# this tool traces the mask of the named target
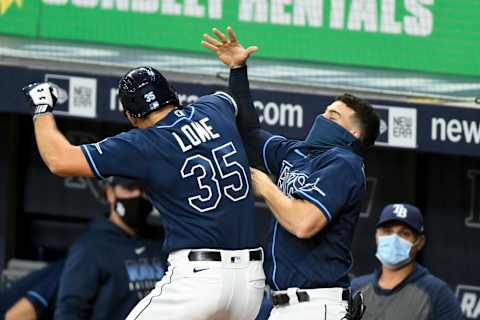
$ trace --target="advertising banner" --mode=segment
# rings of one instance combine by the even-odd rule
[[[39,13],[43,2],[36,0],[34,1],[30,0],[0,0],[0,33],[4,34],[34,37],[38,36],[40,17]]]
[[[237,0],[233,1],[215,0],[0,0],[0,33],[24,35],[46,39],[76,40],[119,45],[136,46],[193,52],[205,52],[199,44],[202,33],[210,31],[213,26],[224,28],[230,24],[236,29],[244,43],[258,45],[260,49],[258,56],[263,58],[380,67],[461,75],[480,76],[480,47],[478,43],[480,28],[480,19],[476,16],[480,9],[480,2],[468,0],[442,1],[428,0]]]
[[[480,109],[429,105],[421,105],[391,101],[371,100],[381,118],[380,135],[377,140],[376,146],[408,149],[429,152],[476,156],[480,156]],[[7,112],[26,113],[30,111],[20,90],[27,83],[34,81],[52,81],[59,86],[59,100],[55,111],[58,115],[113,122],[125,122],[117,94],[118,79],[114,77],[72,73],[62,73],[13,67],[2,67],[0,73],[0,89],[4,92],[9,92],[9,98],[0,105],[0,111]],[[272,91],[274,90],[253,90],[254,104],[258,112],[259,119],[263,127],[275,133],[302,140],[306,135],[314,120],[333,100],[332,96]],[[221,86],[186,83],[173,83],[179,93],[179,100],[183,105],[194,101],[200,96],[226,88]]]

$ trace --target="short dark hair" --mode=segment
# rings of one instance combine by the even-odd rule
[[[355,116],[359,122],[362,132],[360,140],[365,147],[369,147],[373,145],[375,141],[379,134],[380,120],[379,116],[372,106],[368,102],[353,95],[346,93],[342,95],[335,98],[335,101],[340,101],[342,102],[355,112]]]

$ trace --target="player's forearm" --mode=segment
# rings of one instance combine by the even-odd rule
[[[72,147],[71,145],[65,137],[57,128],[55,120],[52,114],[45,114],[34,118],[34,127],[37,144],[41,157],[51,172],[55,174],[61,173],[61,168],[65,152],[68,148]]]
[[[256,133],[260,128],[258,117],[254,105],[249,86],[247,66],[241,66],[243,67],[232,69],[230,70],[229,85],[229,90],[233,97],[237,103],[238,111],[237,118],[237,127],[246,148],[251,166],[258,167],[263,165],[260,155],[260,146],[261,142]]]
[[[322,218],[316,207],[304,200],[287,197],[272,181],[264,181],[261,194],[270,209],[279,223],[288,231],[299,238],[309,238],[318,233],[325,224],[323,223]]]
[[[35,320],[37,319],[37,315],[34,307],[27,298],[21,298],[21,299],[17,301],[17,303],[6,312],[5,316],[5,320]]]
[[[260,128],[258,117],[254,106],[249,84],[248,75],[248,70],[246,65],[230,70],[229,85],[229,89],[236,102],[238,107],[237,122],[239,129],[241,133],[247,133],[252,130]]]
[[[294,204],[292,200],[284,195],[280,190],[273,185],[273,187],[269,186],[262,194],[263,197],[267,205],[270,209],[279,223],[288,231],[293,234],[296,234],[297,230],[297,221],[295,221],[299,219],[298,215],[296,218],[292,215]]]

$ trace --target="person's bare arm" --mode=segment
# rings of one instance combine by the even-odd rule
[[[252,178],[252,182],[256,195],[264,199],[267,205],[270,209],[279,223],[288,231],[299,238],[311,238],[323,229],[327,225],[328,221],[323,212],[309,201],[287,197],[271,180],[266,174],[259,170],[251,168]]]
[[[80,147],[71,145],[62,133],[58,129],[52,112],[56,102],[56,90],[50,83],[43,83],[39,84],[31,84],[23,89],[30,103],[35,108],[33,117],[35,136],[40,155],[50,171],[54,174],[62,176],[83,176],[92,177],[93,173]]]
[[[5,320],[35,320],[37,319],[37,315],[34,307],[31,302],[27,299],[26,298],[22,298],[16,302],[14,306],[13,306],[6,312],[5,316]]]
[[[45,114],[34,118],[34,126],[36,142],[41,156],[46,165],[53,174],[61,176],[83,176],[92,177],[93,173],[84,155],[79,146],[75,146],[71,145],[62,133],[58,129],[54,118],[52,114]]]

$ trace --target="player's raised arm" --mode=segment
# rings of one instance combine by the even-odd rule
[[[239,43],[232,27],[227,28],[228,37],[221,32],[217,28],[213,28],[212,31],[218,39],[215,39],[207,34],[203,34],[204,40],[202,45],[218,55],[219,60],[230,68],[229,86],[229,90],[236,102],[238,107],[237,122],[238,127],[244,141],[248,141],[248,137],[252,130],[260,128],[258,118],[254,106],[250,90],[246,62],[250,55],[257,51],[257,47],[253,46],[245,48]]]
[[[259,49],[255,45],[245,48],[240,44],[232,28],[228,26],[227,31],[228,37],[216,28],[211,29],[217,39],[205,34],[203,36],[205,40],[202,41],[202,45],[218,55],[219,60],[230,68],[229,86],[229,90],[238,105],[237,126],[244,142],[249,158],[251,165],[256,166],[262,163],[260,150],[266,141],[271,137],[270,133],[260,129],[260,125],[251,94],[248,77],[246,62],[251,55]]]
[[[34,83],[25,87],[23,90],[30,103],[34,108],[33,117],[35,135],[37,144],[41,157],[51,172],[54,174],[62,176],[94,176],[86,159],[79,146],[72,146],[65,137],[57,128],[52,112],[57,99],[57,93],[55,88],[49,83]]]

